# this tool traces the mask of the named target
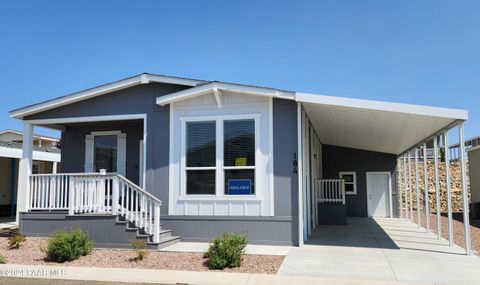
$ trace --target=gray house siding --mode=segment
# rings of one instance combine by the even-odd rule
[[[293,165],[297,149],[296,102],[280,99],[273,99],[274,169],[274,217],[256,217],[168,216],[169,168],[169,106],[162,107],[155,104],[156,97],[183,89],[188,87],[163,84],[147,84],[115,92],[29,116],[25,120],[38,119],[137,114],[147,114],[147,129],[146,190],[163,201],[161,209],[162,227],[171,230],[174,235],[180,235],[184,240],[197,241],[206,241],[225,230],[248,233],[252,243],[296,245],[298,241],[297,179]],[[65,172],[84,171],[85,135],[91,131],[106,130],[110,128],[127,132],[127,151],[134,154],[127,154],[127,177],[138,182],[138,140],[143,133],[143,126],[134,121],[128,122],[101,122],[93,124],[82,124],[68,125],[63,133],[62,158],[66,159]],[[29,228],[35,224],[25,222],[22,231],[34,235],[37,230]],[[48,231],[40,230],[39,235],[46,235]],[[66,219],[57,220],[55,227],[63,227],[57,223]],[[108,239],[102,238],[102,242],[108,243]],[[119,243],[116,239],[110,243]],[[97,223],[94,219],[90,223]]]
[[[338,178],[341,171],[356,171],[357,183],[357,195],[347,195],[347,210],[348,216],[359,217],[364,217],[368,216],[367,204],[366,181],[366,172],[375,171],[387,171],[391,173],[392,177],[393,209],[394,216],[397,214],[396,182],[396,177],[397,157],[393,154],[382,153],[342,147],[327,145],[323,145],[322,149],[323,177],[326,179]]]
[[[92,132],[97,131],[102,131],[117,130],[127,134],[126,165],[126,177],[135,183],[139,184],[139,141],[143,139],[143,121],[139,120],[133,120],[131,121],[105,122],[76,125],[67,125],[65,130],[62,134],[62,144],[63,172],[71,173],[84,172],[85,150],[85,137]]]
[[[146,152],[147,150],[145,180],[146,190],[150,192],[164,202],[161,208],[161,215],[167,215],[168,207],[168,175],[169,153],[168,145],[169,141],[169,106],[159,106],[155,103],[156,97],[185,89],[189,87],[167,84],[152,83],[133,87],[60,107],[26,117],[25,120],[38,119],[62,118],[137,114],[146,114],[147,118],[147,135]],[[81,163],[75,162],[76,168],[83,168],[84,152],[85,147],[79,145],[84,144],[84,138],[69,143],[78,144],[76,149],[67,147],[68,142],[63,142],[64,147],[76,153],[66,152],[62,152],[62,159],[71,155],[81,158]],[[100,122],[98,126],[103,126],[105,122]],[[143,126],[140,127],[139,132],[143,132]],[[62,133],[62,138],[69,136]],[[136,153],[138,157],[138,147]]]

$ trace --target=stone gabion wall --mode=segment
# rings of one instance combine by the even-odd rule
[[[451,196],[452,200],[452,211],[457,212],[463,211],[461,180],[461,170],[459,162],[450,162],[450,169]],[[428,189],[429,203],[431,211],[436,211],[435,179],[434,172],[434,162],[427,162],[428,182]],[[440,199],[441,211],[447,211],[447,203],[446,180],[445,170],[446,162],[438,162],[440,192]],[[420,210],[424,209],[424,180],[423,161],[419,160],[418,166],[419,172],[419,184]],[[415,174],[415,164],[412,158],[412,163],[410,163],[411,169],[413,208],[417,209]],[[399,187],[397,192],[397,196],[400,189],[403,189],[405,182],[403,168],[403,162],[402,160],[401,175],[402,181],[397,181]],[[403,207],[407,206],[410,207],[409,202],[410,198],[406,201],[405,193],[402,190],[402,203]],[[467,189],[470,202],[470,192],[468,170],[468,163],[467,166]]]

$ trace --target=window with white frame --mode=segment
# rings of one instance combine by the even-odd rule
[[[230,118],[226,117],[202,121],[190,121],[186,119],[184,124],[185,144],[183,155],[185,159],[183,172],[185,176],[184,185],[186,195],[216,195],[220,196],[237,195],[255,195],[256,139],[255,118]]]
[[[345,193],[348,195],[353,195],[357,194],[356,171],[345,171],[343,172],[339,172],[339,178],[344,180],[345,188]]]

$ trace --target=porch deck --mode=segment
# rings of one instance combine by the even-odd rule
[[[477,284],[480,273],[480,258],[474,255],[470,256],[465,256],[465,250],[457,246],[449,246],[446,240],[440,240],[432,233],[426,233],[425,229],[401,219],[387,219],[349,218],[348,225],[340,226],[322,225],[314,230],[309,240],[303,247],[291,249],[278,273],[280,274],[363,279],[376,279],[396,281],[413,281],[432,282],[444,284]]]

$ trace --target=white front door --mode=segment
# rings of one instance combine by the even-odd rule
[[[389,200],[390,192],[390,180],[391,180],[389,172],[367,172],[367,192],[368,212],[368,216],[373,217],[386,217],[390,216],[390,198]]]

